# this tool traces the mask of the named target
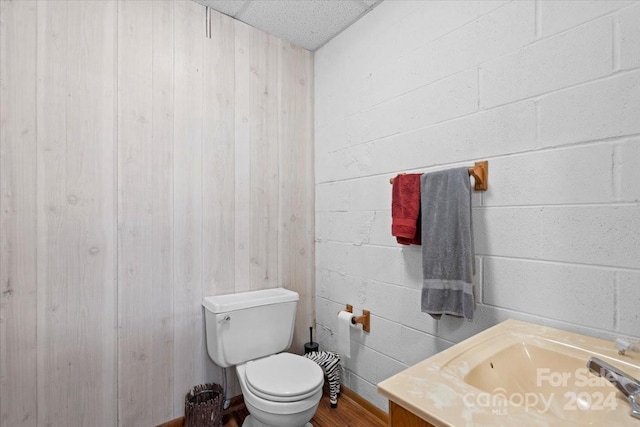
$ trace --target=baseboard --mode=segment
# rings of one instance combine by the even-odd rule
[[[389,423],[389,418],[388,414],[355,392],[343,385],[341,385],[341,393],[348,397],[357,403],[366,410],[385,423]]]
[[[230,406],[225,410],[223,412],[224,416],[228,413],[234,412],[240,408],[244,407],[244,403],[243,396],[239,395],[234,397],[230,399]],[[182,416],[157,426],[155,427],[184,427],[185,418],[186,417]]]

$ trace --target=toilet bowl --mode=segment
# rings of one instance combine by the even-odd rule
[[[203,300],[208,353],[215,363],[223,368],[235,366],[246,407],[251,415],[245,419],[243,427],[311,427],[310,421],[315,413],[322,395],[324,376],[322,369],[314,362],[301,356],[282,352],[291,346],[298,294],[281,288],[207,297]]]
[[[251,415],[245,421],[243,427],[294,427],[311,426],[308,422],[314,415],[321,399],[324,379],[322,369],[315,363],[300,356],[287,353],[282,353],[235,366],[247,409]]]

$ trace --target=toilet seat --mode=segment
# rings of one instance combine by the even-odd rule
[[[245,376],[248,389],[256,395],[264,399],[276,402],[291,402],[303,400],[315,394],[324,384],[324,375],[322,370],[317,364],[310,360],[300,356],[288,353],[281,353],[246,363]]]

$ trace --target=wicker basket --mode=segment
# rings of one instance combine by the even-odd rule
[[[195,386],[192,390],[187,393],[185,397],[185,427],[222,427],[223,398],[223,391],[222,386],[212,383]]]

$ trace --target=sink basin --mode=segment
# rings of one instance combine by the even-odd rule
[[[380,383],[377,388],[382,394],[435,426],[556,426],[599,426],[603,425],[640,426],[640,422],[629,415],[630,407],[624,395],[605,379],[592,375],[586,367],[587,359],[595,356],[636,378],[640,378],[640,358],[636,355],[618,355],[614,343],[585,336],[516,320],[509,320],[470,338]]]
[[[603,378],[592,376],[586,367],[586,361],[589,356],[586,352],[583,357],[571,356],[561,349],[550,349],[522,340],[491,355],[473,367],[462,379],[468,384],[491,395],[497,401],[493,408],[502,409],[504,413],[523,410],[546,414],[551,417],[581,425],[602,425],[610,415],[610,411],[616,409],[618,405],[625,406],[626,398],[617,392],[616,388]],[[445,369],[450,368],[456,361],[452,361]],[[548,343],[548,347],[555,347],[554,343]],[[456,359],[465,358],[464,354]]]

